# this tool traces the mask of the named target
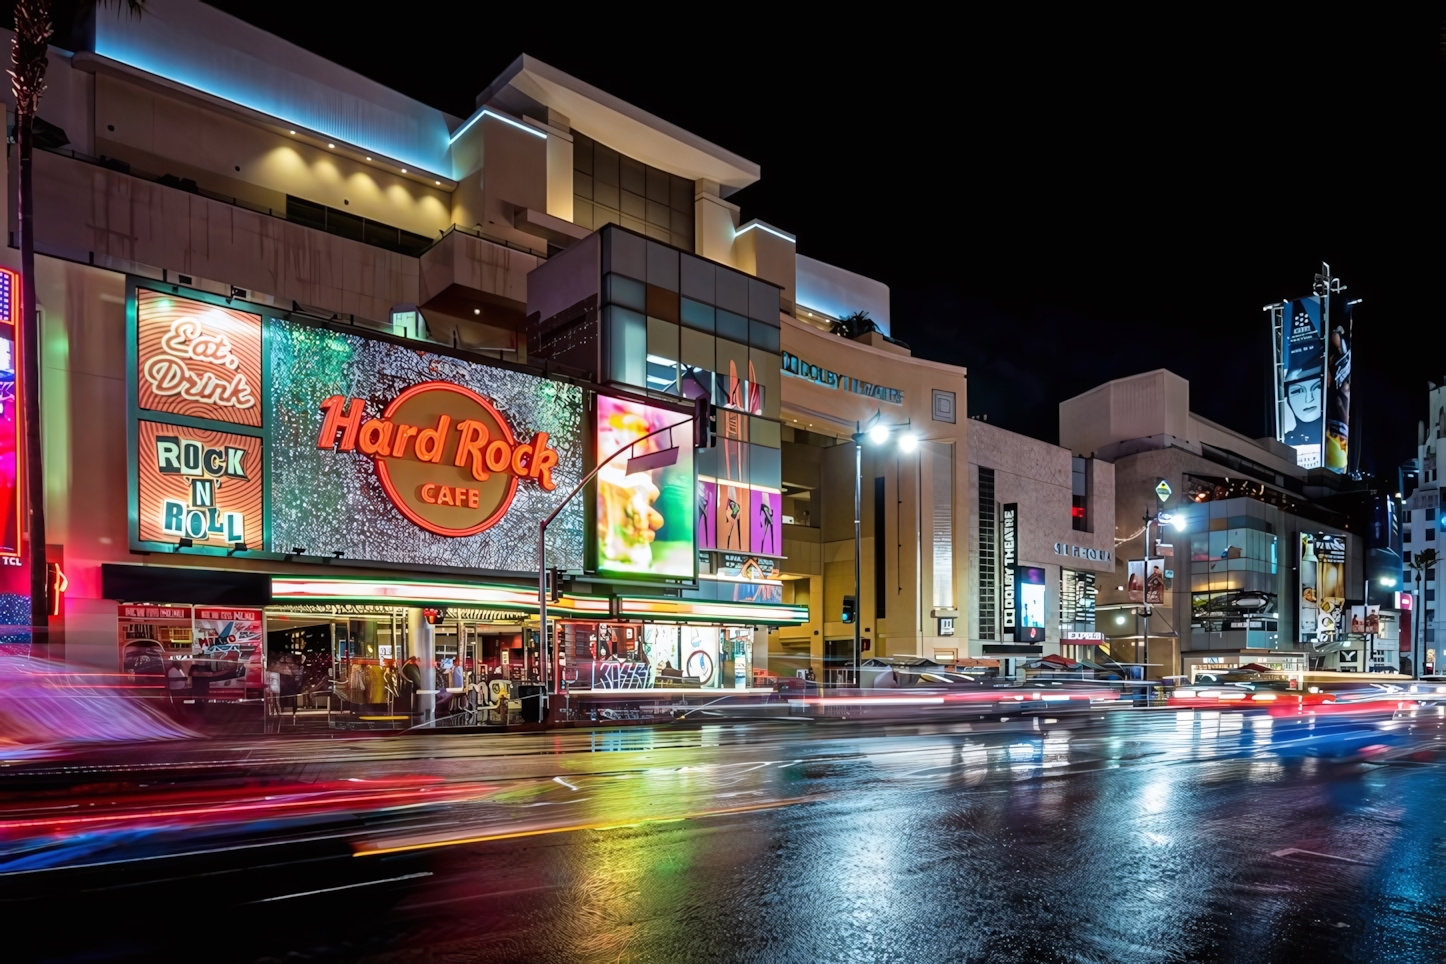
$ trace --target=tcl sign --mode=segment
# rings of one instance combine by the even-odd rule
[[[318,449],[357,454],[374,460],[376,474],[391,502],[413,523],[438,535],[460,537],[487,530],[505,516],[520,483],[535,484],[548,491],[556,488],[551,474],[559,459],[546,431],[535,433],[530,440],[519,440],[509,423],[489,401],[470,389],[448,382],[433,381],[415,385],[400,393],[377,417],[369,417],[363,399],[333,395],[320,404],[325,417],[317,443]]]

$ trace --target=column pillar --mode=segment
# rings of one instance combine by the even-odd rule
[[[409,608],[407,629],[411,655],[418,657],[422,676],[422,687],[416,697],[414,708],[422,723],[430,723],[435,720],[436,697],[435,692],[436,683],[434,633],[433,627],[426,621],[423,608]]]

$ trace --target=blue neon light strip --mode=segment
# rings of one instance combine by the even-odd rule
[[[485,116],[489,116],[535,136],[546,139],[546,133],[502,114],[484,108],[476,113],[470,118],[454,133],[450,136],[449,145],[453,143],[477,122]]]

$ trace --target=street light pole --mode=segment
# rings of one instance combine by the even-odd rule
[[[861,619],[863,610],[861,592],[861,486],[862,472],[861,461],[862,443],[865,436],[860,430],[854,434],[856,471],[855,476],[854,509],[854,578],[855,586],[853,628],[853,659],[854,685],[858,686],[861,672]]]
[[[654,431],[633,440],[598,463],[567,495],[539,526],[538,554],[539,576],[539,654],[540,680],[545,692],[551,694],[550,663],[547,651],[548,636],[547,631],[547,569],[545,553],[545,536],[547,528],[567,505],[598,473],[601,469],[625,452],[629,452],[639,443],[653,437],[691,423],[692,418]]]

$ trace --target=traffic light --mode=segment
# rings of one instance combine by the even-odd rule
[[[559,569],[551,567],[548,571],[548,581],[549,587],[548,600],[551,604],[560,602],[562,596],[561,583],[561,574]]]
[[[855,622],[856,618],[856,598],[852,595],[847,595],[843,597],[843,603],[842,622],[846,624],[851,624]]]
[[[694,448],[712,448],[716,446],[717,434],[717,413],[716,408],[706,396],[699,396],[694,399],[695,409],[693,425],[694,431]]]

